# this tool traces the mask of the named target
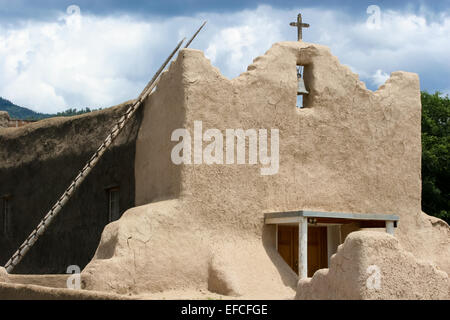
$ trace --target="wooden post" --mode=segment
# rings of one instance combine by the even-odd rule
[[[278,229],[279,225],[278,224],[274,225],[276,226],[275,235],[275,244],[276,250],[278,253]]]
[[[299,227],[299,245],[298,247],[299,251],[298,258],[299,256],[298,271],[299,279],[306,279],[308,274],[307,265],[307,257],[308,251],[307,253],[308,233],[308,223],[307,218],[303,217],[300,218]]]
[[[394,221],[386,221],[386,232],[389,234],[394,235],[395,232]]]

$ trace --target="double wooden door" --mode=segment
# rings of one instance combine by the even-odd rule
[[[317,270],[328,267],[327,240],[327,231],[326,227],[308,227],[308,253],[307,257],[308,263],[308,277],[312,277]],[[298,274],[298,256],[299,234],[299,230],[298,226],[278,226],[278,251],[279,253],[290,267]]]

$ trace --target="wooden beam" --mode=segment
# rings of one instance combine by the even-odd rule
[[[345,219],[354,220],[368,220],[391,221],[398,221],[399,217],[395,215],[389,214],[360,213],[353,213],[331,212],[327,212],[305,211],[301,210],[299,211],[286,212],[270,213],[266,213],[265,216],[266,220],[277,218],[294,218],[298,217],[319,218]]]
[[[303,218],[299,217],[287,217],[285,218],[281,217],[279,218],[266,218],[265,220],[265,224],[297,224]]]

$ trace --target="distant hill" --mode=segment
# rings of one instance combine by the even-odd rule
[[[51,117],[52,115],[40,113],[37,113],[29,109],[18,106],[14,104],[10,101],[2,98],[1,96],[0,99],[0,111],[7,111],[12,119],[31,120],[38,120]]]
[[[11,119],[30,120],[40,120],[53,117],[60,117],[73,116],[91,112],[95,110],[88,108],[78,110],[76,109],[67,109],[66,111],[57,113],[58,114],[52,114],[38,113],[29,109],[22,107],[16,105],[10,101],[0,97],[0,111],[5,111],[9,113]],[[100,111],[101,109],[95,109]]]

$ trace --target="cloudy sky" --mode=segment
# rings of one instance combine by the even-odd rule
[[[411,0],[391,1],[348,1],[301,1],[247,1],[167,0],[163,1],[75,0],[0,0],[0,96],[36,111],[51,113],[64,110],[70,107],[107,107],[136,97],[180,39],[193,33],[207,19],[208,25],[191,47],[203,50],[208,58],[230,79],[244,72],[255,57],[263,54],[277,41],[296,40],[296,30],[288,25],[302,11],[305,21],[312,26],[304,32],[304,41],[328,45],[342,63],[351,67],[371,90],[375,90],[385,81],[391,72],[399,70],[416,72],[421,76],[422,89],[450,93],[450,0],[430,1]]]

